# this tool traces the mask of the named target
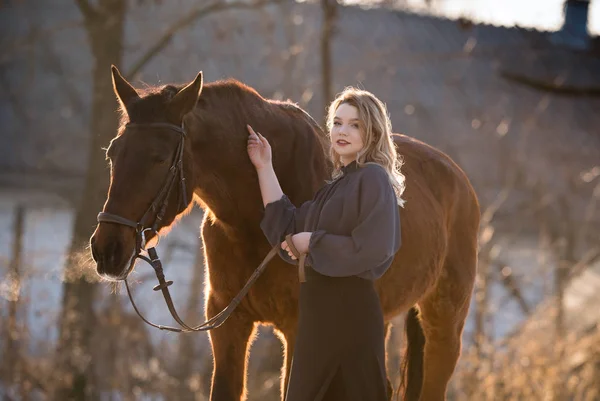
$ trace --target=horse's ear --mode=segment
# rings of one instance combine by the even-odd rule
[[[203,82],[203,73],[200,71],[194,81],[189,84],[179,91],[171,101],[168,106],[169,110],[169,113],[180,120],[195,107],[202,90]]]
[[[131,101],[139,99],[139,95],[138,94],[131,84],[130,85],[120,73],[116,66],[112,65],[111,67],[112,75],[113,89],[118,99],[122,105],[124,109],[131,103]]]

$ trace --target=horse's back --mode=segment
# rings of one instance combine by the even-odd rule
[[[394,140],[397,146],[398,152],[406,160],[403,169],[406,176],[410,175],[421,184],[427,184],[422,190],[426,188],[441,201],[454,201],[467,202],[479,207],[475,192],[468,178],[462,169],[446,154],[437,148],[405,135],[394,134]]]
[[[408,136],[395,134],[394,139],[398,152],[404,160],[402,171],[406,178],[406,187],[403,197],[405,204],[400,210],[402,237],[402,245],[391,267],[381,280],[377,283],[385,312],[390,317],[407,309],[432,288],[440,276],[454,236],[459,235],[456,231],[457,225],[461,227],[461,235],[466,235],[471,243],[476,243],[479,223],[479,207],[475,193],[465,173],[450,157],[440,150]]]

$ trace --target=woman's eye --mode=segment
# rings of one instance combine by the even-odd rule
[[[335,126],[337,126],[342,125],[338,122],[334,122],[333,125]]]
[[[359,125],[357,124],[352,124],[352,127],[356,129],[360,128],[359,127]]]

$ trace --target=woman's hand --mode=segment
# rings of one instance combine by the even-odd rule
[[[302,232],[292,236],[292,241],[294,245],[300,254],[304,254],[308,253],[309,244],[311,236],[312,236],[312,232]],[[293,259],[297,259],[293,254],[286,241],[281,242],[281,248],[287,252],[289,256]]]
[[[257,170],[267,167],[272,164],[272,154],[271,147],[267,139],[260,134],[255,132],[251,126],[247,124],[247,127],[249,134],[247,146],[247,150],[251,161]]]

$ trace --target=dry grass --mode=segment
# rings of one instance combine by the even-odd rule
[[[517,400],[590,401],[600,399],[600,325],[579,336],[572,334],[562,341],[554,341],[552,332],[540,333],[536,335],[522,335],[514,338],[506,344],[498,344],[486,347],[486,357],[477,356],[474,348],[465,349],[448,394],[452,400]]]
[[[541,335],[522,334],[500,344],[487,344],[478,356],[474,346],[465,349],[450,386],[448,394],[448,400],[482,401],[513,400],[591,401],[600,399],[600,325],[581,335],[570,334],[564,341],[553,341],[553,333],[549,331]],[[117,330],[108,330],[102,333],[106,344],[113,342],[113,352],[103,349],[104,359],[99,354],[94,368],[100,377],[98,384],[102,393],[112,392],[124,395],[126,399],[136,400],[143,395],[159,396],[176,393],[180,399],[200,401],[207,400],[210,390],[211,354],[202,353],[193,365],[191,372],[177,372],[177,362],[174,358],[177,354],[166,348],[152,345],[140,331],[136,320],[125,318],[130,324],[125,324],[120,318],[120,340]],[[263,355],[252,354],[256,358],[261,358],[262,363],[252,363],[248,381],[249,391],[248,400],[279,400],[279,373],[280,349],[275,338],[269,338],[270,344],[255,350]],[[22,399],[23,393],[36,394],[42,399],[47,399],[58,379],[54,373],[51,355],[37,359],[29,356],[20,359],[18,377],[11,377],[13,399]],[[0,381],[5,383],[8,377],[4,376]],[[265,358],[272,361],[265,363]]]

